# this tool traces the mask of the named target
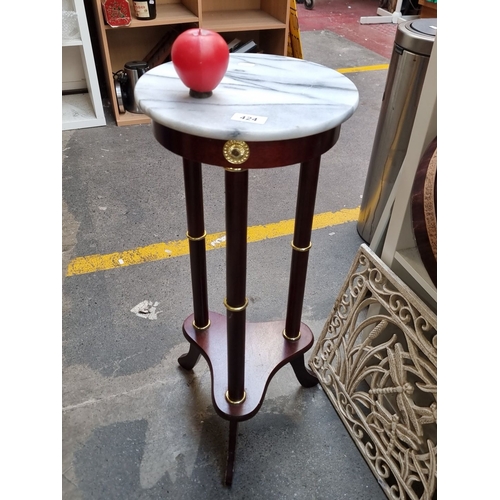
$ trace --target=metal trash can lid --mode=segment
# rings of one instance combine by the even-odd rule
[[[424,18],[400,23],[396,32],[395,43],[403,49],[423,55],[430,56],[437,31],[437,18]]]

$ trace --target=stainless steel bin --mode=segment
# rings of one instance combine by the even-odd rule
[[[391,58],[375,137],[361,204],[357,227],[358,233],[366,242],[370,243],[405,157],[429,60],[437,30],[437,19],[427,18],[400,23],[397,28],[394,46]]]

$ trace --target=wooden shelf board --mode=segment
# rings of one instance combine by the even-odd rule
[[[143,124],[148,124],[152,121],[147,115],[127,112],[126,113],[117,115],[116,120],[118,126],[123,126]]]
[[[261,10],[233,10],[231,11],[212,11],[203,13],[201,24],[201,28],[210,29],[219,32],[229,32],[249,30],[284,29],[286,25],[267,13]]]
[[[437,11],[437,3],[429,2],[428,2],[424,0],[419,0],[418,3],[420,5],[425,7],[429,9],[432,9]]]
[[[105,25],[105,30],[110,30],[134,28],[169,25],[187,23],[198,23],[198,17],[181,4],[157,4],[157,17],[153,20],[139,20],[133,17],[131,23],[128,27],[118,28],[113,28],[109,25]]]
[[[420,12],[420,18],[437,18],[437,4],[423,0],[419,0],[419,2],[418,2],[421,7]]]

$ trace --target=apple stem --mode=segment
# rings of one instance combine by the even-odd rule
[[[189,95],[194,98],[202,99],[207,98],[213,95],[213,93],[212,91],[202,92],[196,91],[192,89],[190,89]]]

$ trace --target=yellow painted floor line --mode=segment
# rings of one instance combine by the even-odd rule
[[[389,65],[390,64],[382,64],[378,65],[374,65],[357,67],[335,69],[340,73],[348,73],[359,72],[372,71],[383,70],[388,69]]]
[[[158,243],[125,251],[102,255],[92,255],[73,259],[69,264],[66,276],[72,276],[113,269],[185,255],[189,253],[188,239],[167,242]],[[255,242],[293,234],[294,219],[264,225],[249,227],[247,238],[248,242]],[[351,221],[357,220],[359,215],[359,207],[351,209],[344,209],[337,212],[328,212],[315,215],[312,229],[318,229],[345,223]],[[225,247],[225,232],[206,235],[206,249],[210,250]],[[374,65],[336,69],[340,73],[348,73],[383,70],[388,69],[389,64]]]
[[[102,255],[98,254],[75,258],[68,264],[67,276],[79,275],[113,269],[185,255],[189,254],[189,244],[187,239],[158,243],[125,251]],[[294,218],[274,223],[249,227],[247,231],[247,242],[255,242],[294,234]],[[359,207],[349,209],[345,209],[335,212],[327,212],[315,215],[313,222],[313,230],[337,225],[357,220],[359,216]],[[225,247],[225,231],[211,234],[206,236],[206,250],[212,250]]]

